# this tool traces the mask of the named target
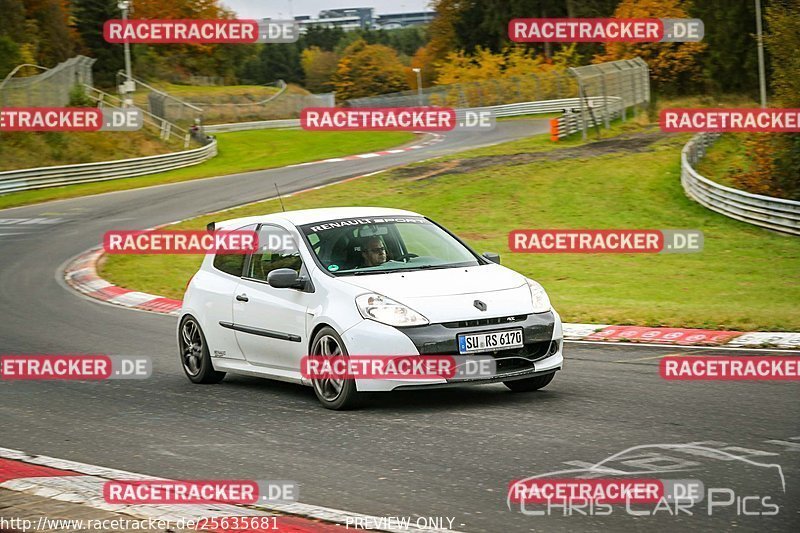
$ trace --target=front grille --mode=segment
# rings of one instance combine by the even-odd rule
[[[519,322],[523,322],[529,316],[524,314],[522,315],[518,315],[506,317],[498,317],[459,321],[446,322],[442,323],[443,326],[449,328],[468,328],[492,325],[512,325]]]
[[[504,350],[492,354],[496,360],[497,374],[522,370],[531,369],[534,367],[533,362],[547,357],[551,341],[543,341],[528,344],[520,348],[512,350]]]
[[[520,348],[508,350],[504,350],[488,354],[493,356],[496,360],[496,369],[498,374],[533,369],[534,367],[533,363],[548,356],[551,341],[542,341],[527,344]],[[453,355],[451,356],[464,355],[454,352],[435,354],[438,355]],[[484,353],[471,355],[488,355]]]

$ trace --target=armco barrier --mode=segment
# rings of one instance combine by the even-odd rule
[[[202,130],[206,133],[215,133],[266,129],[279,128],[300,128],[300,119],[282,119],[280,120],[256,121],[221,124],[205,125]]]
[[[530,115],[558,112],[580,107],[580,98],[574,98],[507,104],[492,106],[455,109],[458,120],[462,120],[467,112],[492,111],[495,117],[504,117]],[[299,119],[259,121],[208,125],[204,126],[204,132],[211,133],[277,128],[295,128],[300,127]],[[603,97],[591,97],[586,99],[589,106],[595,109],[603,104]],[[620,99],[617,98],[614,105],[618,108]],[[615,97],[607,97],[610,101]]]
[[[714,133],[700,133],[691,139],[683,148],[681,154],[681,180],[683,188],[688,196],[702,205],[712,210],[734,219],[770,229],[795,235],[800,235],[800,202],[754,194],[721,185],[701,176],[693,167],[705,154],[707,149],[719,135]]]
[[[580,98],[569,99],[575,104],[563,106],[564,113],[561,117],[551,120],[551,140],[556,141],[561,138],[584,130],[584,124],[587,129],[604,125],[609,121],[624,116],[625,110],[622,97],[586,97],[586,108],[581,108]],[[609,106],[606,112],[605,105]]]
[[[217,141],[212,138],[211,142],[199,148],[178,152],[145,157],[73,165],[55,166],[0,172],[0,194],[59,186],[132,177],[155,173],[198,164],[217,155]]]

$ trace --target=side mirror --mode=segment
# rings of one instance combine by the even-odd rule
[[[498,253],[490,252],[483,252],[482,256],[492,262],[498,264],[500,264],[500,256]]]
[[[288,268],[281,268],[272,271],[268,274],[267,283],[274,288],[288,288],[301,289],[305,287],[306,279],[299,276],[295,270]]]

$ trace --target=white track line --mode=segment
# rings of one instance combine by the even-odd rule
[[[257,510],[277,512],[342,524],[348,524],[347,519],[357,518],[375,524],[378,517],[297,502],[289,504],[271,505],[258,504],[246,507],[226,504],[192,505],[118,505],[106,503],[102,496],[102,486],[108,480],[156,480],[165,479],[120,470],[39,455],[31,455],[22,451],[0,447],[0,458],[22,461],[52,468],[72,471],[85,475],[73,476],[20,478],[0,483],[0,487],[63,501],[68,501],[104,510],[122,512],[134,516],[146,518],[162,517],[173,521],[180,518],[195,519],[212,516],[230,516],[259,514]],[[405,531],[459,533],[453,530],[427,529],[412,524],[406,529],[372,529],[378,531],[397,533]]]

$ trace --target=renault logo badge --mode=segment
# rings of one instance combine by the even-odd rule
[[[478,310],[482,311],[486,311],[487,309],[487,305],[483,302],[479,300],[474,300],[473,304]]]

